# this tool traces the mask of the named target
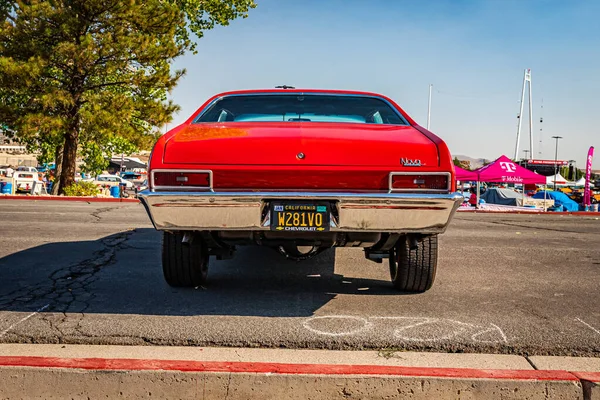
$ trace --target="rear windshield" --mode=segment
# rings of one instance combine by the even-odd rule
[[[408,125],[406,120],[386,102],[381,99],[371,97],[359,96],[296,94],[270,95],[236,95],[228,96],[218,100],[209,106],[195,121],[196,123],[209,122],[337,122],[379,124]]]

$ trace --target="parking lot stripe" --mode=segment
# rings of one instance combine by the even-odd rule
[[[18,325],[27,320],[38,313],[46,309],[49,305],[50,304],[45,305],[34,312],[28,315],[17,322],[11,325],[0,333],[0,338],[7,334],[9,331]]]

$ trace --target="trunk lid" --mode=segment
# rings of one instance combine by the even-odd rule
[[[433,142],[411,126],[382,125],[371,124],[286,122],[278,123],[241,123],[191,124],[166,141],[163,161],[167,164],[224,165],[252,165],[291,166],[295,165],[330,166],[383,167],[402,166],[401,158],[420,161],[423,167],[435,167],[439,164],[437,147]],[[301,152],[305,158],[298,157]]]

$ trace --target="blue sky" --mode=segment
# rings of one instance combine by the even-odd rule
[[[184,121],[209,97],[221,91],[254,88],[268,88],[284,84],[300,87],[363,90],[382,93],[392,98],[421,125],[426,126],[429,83],[433,84],[431,129],[448,143],[452,153],[493,159],[503,154],[513,157],[524,68],[532,69],[533,90],[534,152],[537,158],[554,159],[554,134],[565,137],[559,143],[559,159],[576,159],[578,167],[583,167],[589,145],[595,145],[598,153],[593,167],[600,170],[600,139],[596,119],[600,117],[600,53],[597,48],[600,43],[600,1],[491,0],[487,1],[321,0],[256,0],[258,7],[245,19],[235,20],[229,27],[217,27],[198,41],[198,55],[189,54],[175,61],[175,69],[186,68],[187,74],[170,96],[182,108],[169,127]],[[520,156],[528,146],[528,120],[524,111]]]

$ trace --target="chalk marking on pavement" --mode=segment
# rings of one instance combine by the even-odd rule
[[[49,304],[46,304],[46,305],[40,308],[34,312],[23,318],[17,322],[13,324],[6,329],[4,331],[0,332],[0,337],[2,337],[6,334],[12,329],[18,325],[24,322],[33,316],[49,307]]]
[[[587,323],[578,317],[574,319],[580,322],[585,325],[599,335],[600,335],[600,331]]]
[[[496,343],[499,341],[493,340],[484,340],[476,339],[476,337],[480,336],[486,333],[497,331],[501,336],[504,343],[504,344],[508,344],[508,340],[501,328],[494,324],[490,323],[490,325],[493,327],[474,334],[471,336],[471,340],[482,343]]]
[[[508,344],[508,340],[507,337],[500,327],[492,323],[489,323],[496,328],[501,335],[505,344]]]
[[[403,321],[409,324],[393,330],[393,337],[396,339],[417,342],[436,342],[451,339],[467,333],[471,333],[470,338],[473,342],[486,343],[490,344],[499,343],[508,344],[508,339],[500,327],[490,322],[489,327],[462,322],[457,320],[426,317],[390,316],[373,316],[365,318],[356,316],[336,315],[328,316],[316,316],[306,319],[302,324],[304,328],[312,332],[320,335],[336,337],[358,334],[374,327],[374,321]],[[331,332],[313,327],[312,324],[314,320],[323,320],[325,319],[335,319],[339,320],[348,319],[352,321],[359,321],[363,324],[358,328],[340,332]],[[497,333],[498,340],[482,340],[478,338],[487,333]],[[435,327],[431,326],[437,324],[441,328],[437,330],[441,335],[433,337],[436,333]],[[423,328],[428,329],[434,329],[433,332],[422,331]],[[444,334],[447,329],[452,330]],[[412,334],[407,334],[410,329]]]
[[[426,319],[428,320],[394,330],[394,337],[398,339],[419,342],[434,342],[451,339],[467,331],[466,325],[467,327],[472,328],[476,326],[474,325],[448,319],[428,318]],[[453,331],[448,334],[436,337],[428,337],[424,338],[403,336],[402,332],[410,329],[433,324],[445,324],[449,322],[450,324],[464,325]],[[413,333],[419,334],[418,330]]]
[[[303,322],[303,327],[308,330],[314,333],[327,336],[331,336],[335,337],[355,334],[360,332],[371,327],[373,324],[366,319],[361,317],[354,316],[338,315],[330,315],[326,316],[315,316],[308,319]],[[341,332],[328,332],[319,330],[314,328],[310,326],[310,322],[316,320],[322,320],[325,319],[349,319],[362,322],[363,326],[352,330]]]
[[[448,340],[465,332],[469,329],[480,328],[479,326],[454,320],[424,317],[401,317],[371,317],[374,319],[394,320],[411,319],[415,320],[418,319],[424,320],[423,321],[402,327],[394,331],[394,337],[401,340],[421,342],[433,342],[445,340]],[[411,329],[426,326],[426,325],[437,324],[452,326],[450,325],[459,325],[459,328],[454,330],[448,334],[442,336],[425,338],[404,336],[402,332]],[[416,333],[418,336],[418,329]],[[471,338],[475,341],[478,340]],[[478,334],[473,335],[477,336]]]

